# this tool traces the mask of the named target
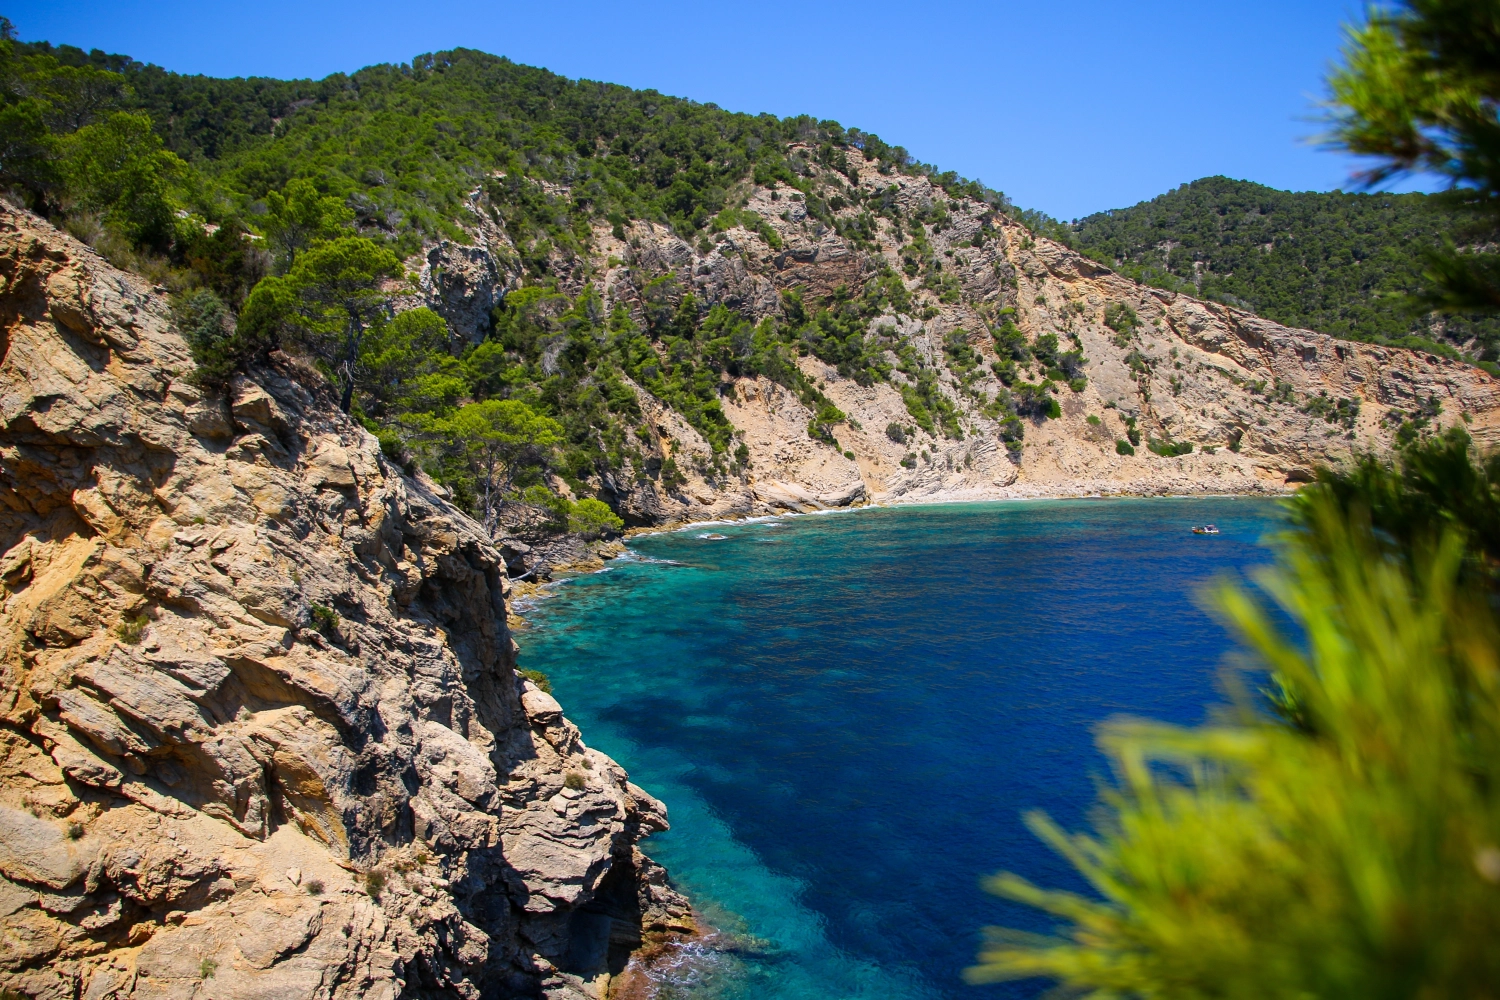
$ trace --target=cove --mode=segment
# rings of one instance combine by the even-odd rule
[[[668,804],[673,828],[643,845],[739,947],[688,953],[661,981],[661,997],[799,999],[1036,997],[1045,983],[971,987],[961,981],[987,923],[1046,930],[1046,921],[983,893],[980,878],[1006,868],[1042,884],[1082,889],[1070,870],[1024,828],[1022,812],[1038,807],[1071,829],[1084,826],[1108,766],[1093,744],[1094,726],[1113,715],[1134,715],[1192,724],[1220,699],[1216,682],[1231,640],[1197,602],[1203,584],[1271,560],[1263,541],[1283,524],[1276,501],[1235,498],[1038,501],[867,510],[688,530],[639,538],[607,571],[569,581],[528,614],[531,626],[519,634],[522,668],[542,670],[588,742],[621,761],[636,782]],[[1194,536],[1189,528],[1216,522],[1220,535]]]

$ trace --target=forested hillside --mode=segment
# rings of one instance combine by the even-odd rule
[[[701,230],[724,206],[728,189],[753,173],[760,182],[795,179],[785,159],[789,142],[811,140],[826,151],[856,149],[890,171],[933,171],[877,137],[814,119],[735,114],[704,104],[609,84],[572,79],[465,49],[420,56],[408,65],[380,65],[319,80],[221,79],[176,74],[117,55],[40,43],[11,45],[10,77],[50,106],[42,115],[54,133],[66,133],[120,109],[146,114],[163,145],[197,173],[180,193],[211,222],[258,212],[257,201],[298,177],[316,177],[323,192],[353,204],[360,221],[413,248],[423,236],[455,235],[468,214],[463,204],[478,185],[502,176],[513,190],[523,178],[570,187],[568,199],[519,199],[507,221],[563,241],[574,240],[589,218],[650,219],[686,232]],[[959,192],[1003,203],[1000,195],[964,183]],[[7,180],[43,187],[26,172],[7,169]]]
[[[776,231],[741,209],[750,184],[806,189],[811,160],[847,173],[850,154],[889,177],[935,173],[874,136],[811,119],[738,114],[649,91],[565,78],[480,52],[457,50],[311,82],[183,76],[118,55],[16,40],[8,26],[0,58],[9,146],[0,157],[0,184],[120,264],[159,279],[179,296],[179,316],[199,347],[206,376],[223,380],[257,351],[297,341],[360,390],[348,401],[399,455],[421,462],[480,512],[495,516],[487,496],[530,485],[535,499],[544,467],[577,484],[596,470],[643,460],[625,425],[641,412],[617,376],[627,371],[682,413],[712,443],[718,469],[733,459],[714,384],[727,359],[706,364],[699,346],[656,366],[651,343],[691,345],[702,326],[710,351],[746,324],[723,309],[710,313],[668,275],[644,290],[645,311],[632,318],[615,310],[605,334],[590,259],[601,223],[623,238],[626,227],[640,220],[708,248],[707,236],[744,223],[778,246]],[[403,289],[373,286],[403,278],[400,264],[437,240],[472,245],[478,219],[499,227],[497,256],[527,288],[464,333],[485,343],[453,344],[445,321],[422,308],[386,322]],[[361,329],[354,357],[320,356],[339,334],[327,330],[327,303],[304,309],[300,326],[285,308],[244,310],[258,282],[308,291],[318,278],[294,267],[299,251],[354,238],[328,266],[363,268],[370,309],[342,316]],[[780,334],[762,326],[756,350],[729,362],[736,369],[770,370],[827,418],[838,412],[791,365],[782,342],[795,340],[795,326],[834,322],[811,307]],[[473,467],[491,462],[493,445],[450,446],[463,431],[514,419],[525,445],[501,447],[509,471],[499,486]],[[581,322],[600,334],[558,370],[537,340]],[[954,192],[1006,210],[1004,196],[950,174],[936,177]],[[808,214],[831,223],[843,200],[805,202]]]
[[[1449,398],[1449,417],[1489,407],[1474,376],[1427,359],[1349,354],[1231,311],[1213,312],[1094,267],[1043,236],[1058,224],[1014,208],[1000,193],[915,161],[901,148],[832,121],[740,114],[652,92],[563,77],[480,52],[457,50],[312,81],[194,78],[97,51],[18,41],[0,20],[0,192],[165,290],[198,367],[189,377],[216,398],[233,398],[240,376],[274,363],[298,365],[379,438],[390,459],[430,475],[494,532],[580,530],[781,507],[810,508],[884,498],[990,497],[1016,490],[1276,490],[1314,464],[1432,427]],[[1394,260],[1374,210],[1363,252]],[[1403,372],[1389,387],[1379,365]]]
[[[1447,237],[1463,242],[1464,231],[1474,220],[1436,204],[1423,194],[1293,193],[1223,177],[1203,178],[1133,207],[1095,214],[1078,221],[1064,237],[1078,250],[1145,283],[1235,305],[1287,325],[1318,330],[1340,337],[1383,343],[1436,340],[1493,363],[1500,355],[1500,321],[1493,317],[1420,316],[1402,309],[1401,298],[1421,286],[1426,251],[1440,248]]]

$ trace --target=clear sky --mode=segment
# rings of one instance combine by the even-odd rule
[[[1361,6],[1344,0],[1004,0],[926,5],[887,2],[786,4],[531,2],[459,0],[261,0],[237,3],[173,0],[0,0],[21,37],[120,52],[178,71],[223,76],[316,77],[457,46],[478,48],[563,74],[648,88],[745,112],[805,113],[876,133],[922,160],[1001,188],[1019,204],[1065,219],[1136,203],[1197,177],[1221,174],[1294,190],[1349,188],[1353,161],[1309,144],[1324,74],[1341,46],[1341,24],[1357,17]]]

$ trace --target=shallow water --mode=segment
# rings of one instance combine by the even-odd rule
[[[987,923],[1046,930],[1036,916],[984,894],[980,877],[1007,868],[1043,884],[1081,888],[1071,871],[1024,829],[1021,812],[1039,807],[1070,828],[1084,824],[1107,765],[1092,743],[1096,723],[1122,713],[1194,724],[1218,698],[1216,680],[1230,640],[1196,602],[1204,582],[1270,559],[1261,539],[1279,525],[1279,508],[1270,500],[1200,499],[1017,502],[864,511],[697,529],[642,538],[607,571],[570,582],[532,613],[520,640],[522,667],[543,670],[588,743],[616,757],[638,783],[668,804],[673,828],[643,845],[739,947],[686,952],[661,984],[663,997],[776,1000],[1036,996],[1045,983],[972,988],[961,981]],[[1189,526],[1217,522],[1220,536],[1193,536]]]

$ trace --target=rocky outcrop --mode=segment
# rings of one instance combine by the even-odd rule
[[[517,676],[506,618],[507,574],[498,548],[428,482],[402,476],[365,431],[340,416],[315,379],[282,359],[216,393],[193,384],[193,361],[169,322],[163,296],[32,217],[0,209],[0,793],[0,988],[35,997],[189,997],[597,996],[643,937],[691,930],[687,906],[636,843],[667,824],[664,809],[605,755],[587,746],[554,699]]]
[[[518,286],[519,271],[516,250],[502,230],[476,205],[481,193],[475,192],[470,203],[472,221],[467,244],[445,239],[427,245],[421,254],[405,261],[407,274],[416,278],[415,289],[408,282],[392,282],[393,301],[398,311],[424,305],[444,317],[456,339],[455,348],[482,341],[493,327],[493,311],[500,306],[506,293]]]
[[[863,386],[809,354],[797,360],[804,374],[851,419],[834,428],[835,444],[813,439],[806,430],[813,415],[792,392],[764,378],[723,379],[719,400],[749,458],[738,475],[715,474],[710,445],[671,407],[640,393],[651,435],[645,476],[611,473],[594,485],[628,521],[651,524],[862,504],[1105,494],[1284,493],[1308,479],[1316,466],[1346,464],[1357,453],[1388,454],[1406,424],[1432,431],[1461,423],[1485,448],[1500,446],[1500,383],[1477,367],[1422,352],[1357,343],[1284,327],[1243,311],[1137,284],[967,198],[954,197],[925,178],[882,173],[857,157],[844,174],[816,165],[814,150],[791,150],[836,227],[810,216],[802,193],[751,186],[732,195],[776,233],[769,243],[762,229],[731,228],[696,246],[644,221],[618,235],[599,226],[589,263],[608,307],[640,308],[640,289],[669,272],[704,308],[721,303],[757,321],[780,313],[780,292],[797,288],[810,303],[842,286],[856,294],[869,277],[888,269],[902,276],[911,305],[870,319],[869,328],[890,344],[891,379]],[[1030,344],[1054,334],[1062,351],[1081,351],[1086,382],[1075,389],[1054,381],[1057,417],[1028,416],[1020,442],[1003,434],[996,400],[1007,391],[993,367],[1000,359],[990,330],[1013,322]],[[912,357],[957,416],[957,428],[923,430],[902,395],[916,386]],[[920,275],[909,223],[926,217],[927,270]],[[1047,378],[1044,364],[1019,363],[1014,379],[1035,385]],[[655,473],[671,457],[685,481],[666,487]],[[1193,446],[1191,454],[1156,454],[1153,442]]]

